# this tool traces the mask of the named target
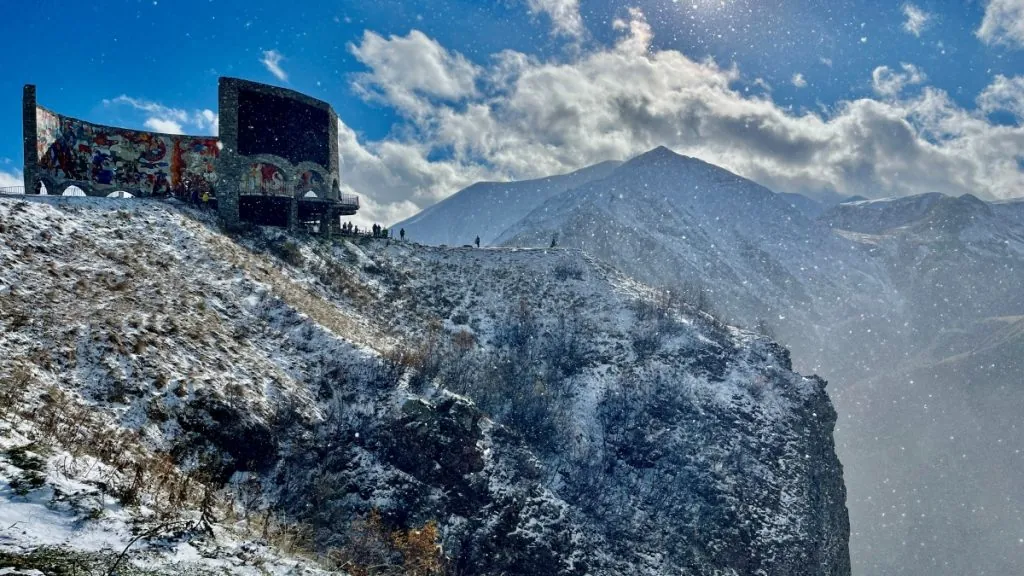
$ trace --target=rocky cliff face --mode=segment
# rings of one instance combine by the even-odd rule
[[[201,216],[162,203],[2,199],[0,203],[0,334],[0,395],[4,433],[0,520],[33,517],[38,528],[0,534],[0,554],[20,567],[49,569],[68,558],[102,572],[116,562],[157,573],[171,564],[197,571],[246,572],[257,563],[273,573],[293,569],[380,573],[525,574],[850,574],[843,474],[831,440],[836,418],[822,380],[793,373],[787,350],[760,336],[728,327],[670,295],[650,290],[572,250],[444,249],[378,241],[324,243],[257,229],[235,239],[222,236]],[[116,554],[134,539],[132,529],[143,536],[120,561]],[[54,555],[33,556],[42,544]]]

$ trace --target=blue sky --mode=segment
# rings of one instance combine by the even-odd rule
[[[521,178],[568,170],[612,157],[627,157],[659,144],[715,162],[779,190],[883,196],[932,190],[1001,199],[1021,189],[1021,119],[1024,104],[1024,0],[880,2],[874,1],[636,0],[630,3],[578,0],[439,0],[354,2],[186,0],[39,0],[5,4],[0,24],[7,51],[0,82],[0,172],[15,178],[21,163],[21,85],[36,83],[40,103],[61,113],[100,123],[209,133],[215,130],[217,75],[230,75],[287,86],[331,102],[343,121],[343,176],[351,189],[367,198],[370,215],[386,220],[407,215],[477,179]]]

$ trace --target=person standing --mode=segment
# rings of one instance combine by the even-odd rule
[[[403,242],[405,237],[405,232],[404,228],[401,228],[400,231],[400,238]]]
[[[478,236],[476,236],[475,240],[475,244],[478,249],[480,246],[480,237]]]

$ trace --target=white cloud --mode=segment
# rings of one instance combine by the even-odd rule
[[[149,118],[144,123],[144,127],[152,131],[170,134],[184,134],[183,128],[179,123],[172,120],[153,118]]]
[[[1024,48],[1024,0],[988,0],[982,23],[976,34],[984,43],[992,45],[1000,45],[1012,48]]]
[[[265,66],[267,70],[279,80],[283,82],[287,82],[288,78],[287,74],[280,65],[285,58],[279,51],[271,49],[263,52],[263,56],[260,61]]]
[[[1003,75],[997,75],[992,82],[978,97],[978,106],[983,113],[988,114],[999,111],[1005,111],[1011,113],[1020,121],[1024,121],[1024,76],[1017,76],[1010,78]]]
[[[168,107],[158,103],[135,98],[125,95],[121,95],[113,99],[106,99],[102,101],[105,106],[127,105],[137,110],[147,113],[150,117],[177,122],[180,124],[188,122],[189,118],[189,114],[186,110]]]
[[[477,66],[418,32],[387,39],[369,32],[352,50],[370,70],[354,80],[364,97],[401,112],[403,118],[383,140],[365,140],[343,124],[339,131],[343,187],[364,196],[367,216],[385,222],[413,213],[475,181],[530,178],[571,171],[598,161],[627,158],[660,145],[719,165],[780,191],[831,191],[875,197],[934,191],[997,198],[1019,195],[1024,188],[1024,177],[1014,159],[1024,147],[1024,127],[992,125],[980,110],[965,110],[942,91],[927,86],[910,98],[902,95],[904,87],[925,82],[924,73],[912,65],[876,70],[874,85],[885,100],[863,99],[838,103],[822,113],[796,112],[775,103],[769,94],[746,92],[740,86],[750,86],[735,66],[723,67],[710,60],[694,61],[678,51],[651,49],[652,32],[640,11],[632,10],[628,19],[612,23],[619,35],[614,45],[545,60],[510,50],[493,55],[487,65]],[[419,75],[415,68],[424,66],[432,73]],[[996,82],[991,94],[1003,91]],[[415,65],[403,60],[417,56]]]
[[[196,126],[214,135],[218,134],[219,128],[219,115],[213,111],[206,108],[195,113],[193,120]]]
[[[23,175],[21,171],[16,170],[13,172],[0,171],[0,188],[19,187],[24,186],[24,182]]]
[[[553,35],[561,35],[578,39],[584,35],[584,28],[579,9],[579,0],[526,0],[529,10],[533,14],[546,14],[551,18]]]
[[[384,102],[407,114],[418,115],[433,107],[437,101],[456,102],[477,95],[476,81],[480,70],[460,54],[450,52],[434,40],[414,29],[406,36],[392,36],[386,39],[370,31],[364,33],[361,43],[350,45],[349,49],[357,59],[369,68],[371,72],[357,75],[354,84],[355,89],[366,97]]]
[[[903,25],[903,29],[907,32],[919,38],[922,33],[926,29],[932,19],[932,15],[912,3],[903,4],[902,10],[905,17]]]
[[[791,77],[791,82],[795,87],[799,88],[803,88],[808,85],[806,79],[802,73],[796,73]]]
[[[925,73],[913,64],[901,63],[902,72],[897,72],[886,66],[880,66],[874,69],[872,75],[872,83],[874,91],[881,96],[891,97],[898,96],[906,86],[923,84],[927,79]]]
[[[169,107],[159,103],[131,97],[126,95],[121,95],[115,98],[102,100],[103,105],[109,107],[127,107],[144,114],[146,118],[143,124],[146,129],[171,134],[182,134],[186,132],[186,128],[193,129],[197,132],[216,135],[218,127],[218,115],[210,109],[196,110],[191,112],[178,108]]]

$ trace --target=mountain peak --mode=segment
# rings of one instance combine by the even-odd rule
[[[741,178],[735,174],[723,168],[700,159],[680,154],[664,146],[660,146],[626,161],[622,166],[636,169],[665,168],[690,171],[697,170],[728,177]]]
[[[629,162],[639,162],[662,161],[676,159],[690,159],[688,157],[678,154],[665,146],[661,145],[649,151],[635,157]]]

